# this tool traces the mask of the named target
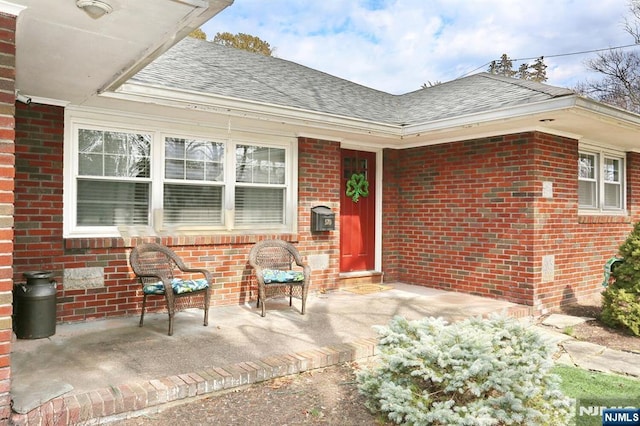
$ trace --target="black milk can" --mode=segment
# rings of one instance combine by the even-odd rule
[[[27,280],[26,284],[17,284],[14,288],[14,302],[13,306],[14,312],[14,329],[17,338],[24,339],[34,339],[48,337],[55,334],[56,322],[56,281],[52,279],[53,273],[44,271],[35,271],[33,272],[25,272],[23,275]]]

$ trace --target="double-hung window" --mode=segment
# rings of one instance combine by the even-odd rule
[[[138,123],[133,131],[126,126],[71,121],[65,141],[65,236],[119,236],[123,226],[130,232],[136,229],[164,233],[199,232],[295,232],[296,212],[294,163],[296,159],[295,139],[255,136],[244,134],[236,140],[230,138],[222,130],[195,135],[173,130],[153,122],[147,126]]]
[[[578,197],[580,210],[589,213],[623,213],[625,209],[625,167],[624,155],[620,153],[601,151],[580,150],[578,160]]]
[[[163,200],[162,207],[164,224],[171,226],[201,226],[206,224],[210,226],[223,225],[224,169],[225,147],[223,143],[208,140],[190,139],[175,137],[164,137],[164,171]]]
[[[118,225],[148,225],[151,180],[150,167],[151,135],[143,132],[116,131],[81,128],[77,134],[78,155],[77,160],[76,197],[76,225],[82,227],[106,227]]]
[[[235,187],[235,225],[240,226],[246,226],[273,223],[284,223],[285,217],[284,209],[286,190],[285,180],[286,170],[286,150],[279,148],[240,144],[236,146]]]

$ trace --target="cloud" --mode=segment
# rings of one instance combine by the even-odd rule
[[[293,0],[244,0],[236,2],[203,26],[209,38],[222,31],[249,33],[269,42],[276,50],[276,56],[377,89],[398,94],[415,90],[428,81],[449,81],[472,71],[486,71],[487,63],[506,53],[513,59],[547,56],[549,84],[569,87],[589,76],[583,61],[596,55],[577,55],[552,58],[548,56],[610,47],[633,43],[631,37],[623,31],[623,22],[628,13],[627,3],[619,0],[441,0],[325,0],[321,2],[301,2]]]

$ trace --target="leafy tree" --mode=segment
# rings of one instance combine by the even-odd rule
[[[537,58],[533,65],[526,63],[521,64],[516,72],[513,69],[513,62],[507,54],[503,54],[500,60],[494,60],[489,65],[488,72],[492,74],[539,82],[543,82],[547,81],[547,77],[546,72],[547,66],[544,62],[544,57]],[[442,83],[439,80],[433,83],[429,81],[428,83],[423,83],[420,88],[424,89],[435,86]]]
[[[537,59],[536,60],[533,65],[526,63],[520,65],[517,71],[513,71],[513,62],[507,54],[503,54],[500,60],[495,60],[490,63],[488,70],[489,73],[499,75],[540,82],[544,82],[547,80],[546,71],[547,65],[544,64],[544,59],[542,56]]]
[[[597,58],[586,61],[587,68],[600,74],[602,78],[597,81],[586,81],[578,84],[575,89],[582,94],[590,96],[600,101],[635,112],[640,114],[640,54],[639,50],[623,51],[619,49],[613,49],[598,54]],[[636,44],[640,44],[640,0],[629,0],[629,9],[633,18],[626,20],[625,31],[633,37]]]
[[[218,32],[215,36],[212,42],[218,44],[244,50],[251,52],[262,54],[266,56],[273,56],[275,49],[271,47],[269,43],[255,36],[243,33],[232,34],[228,32]]]
[[[513,65],[512,61],[507,54],[503,54],[500,60],[496,61],[492,61],[489,66],[488,72],[492,74],[501,75],[508,77],[513,77],[516,75],[516,71],[513,71]]]
[[[526,79],[524,80],[530,79],[531,72],[529,70],[529,64],[525,63],[524,63],[522,64],[521,64],[518,70],[515,75],[517,78],[522,79]]]
[[[533,69],[530,73],[531,77],[530,79],[538,82],[543,82],[547,81],[547,77],[546,72],[547,66],[544,62],[544,57],[540,56],[542,57],[537,58],[533,65],[529,68]]]
[[[189,33],[188,36],[190,37],[202,40],[206,40],[206,34],[202,29],[198,28]]]
[[[435,82],[428,81],[427,83],[423,83],[421,86],[422,89],[425,89],[429,87],[433,87],[442,84],[442,82],[440,81],[433,81]]]

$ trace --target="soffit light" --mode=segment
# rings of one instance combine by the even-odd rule
[[[112,6],[105,2],[100,0],[76,0],[76,6],[84,10],[88,15],[94,19],[97,19],[113,11]]]

